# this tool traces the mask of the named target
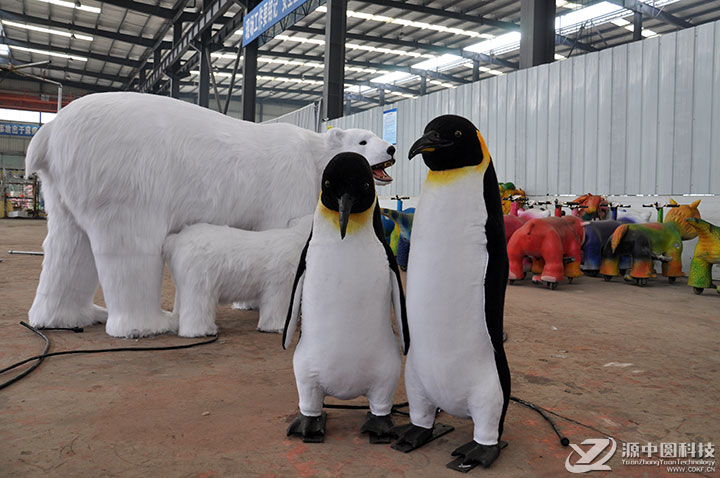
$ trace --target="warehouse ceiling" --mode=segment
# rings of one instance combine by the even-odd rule
[[[399,0],[348,0],[345,79],[347,99],[357,108],[371,107],[378,102],[382,90],[387,102],[457,86],[472,81],[474,62],[479,79],[517,70],[519,51],[520,0],[432,0],[404,2]],[[140,68],[152,68],[156,46],[162,47],[164,56],[172,43],[172,21],[183,16],[186,29],[198,15],[202,0],[164,0],[143,2],[127,0],[0,0],[1,39],[0,60],[16,65],[49,60],[51,64],[21,69],[22,73],[40,76],[91,91],[133,89],[137,83]],[[322,96],[325,13],[324,0],[312,0],[305,5],[310,12],[288,29],[261,44],[258,62],[258,98],[297,103],[315,101]],[[557,60],[631,42],[633,13],[611,2],[583,0],[572,2],[557,0]],[[645,0],[651,8],[643,17],[643,37],[650,37],[720,19],[720,0]],[[234,29],[242,15],[241,0],[237,0],[212,26],[213,35],[233,27],[211,57],[220,95],[226,94],[242,37],[240,28]],[[181,94],[197,94],[197,52],[191,47],[181,58],[190,74],[182,81]]]

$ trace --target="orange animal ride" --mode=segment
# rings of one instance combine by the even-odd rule
[[[585,221],[589,221],[595,219],[603,219],[606,217],[608,210],[608,204],[607,200],[604,196],[587,193],[570,202],[585,207],[573,209],[572,213]]]
[[[646,286],[648,278],[656,277],[652,260],[662,260],[662,273],[671,284],[679,277],[683,277],[682,260],[683,241],[695,238],[698,234],[692,225],[684,220],[688,218],[700,218],[700,214],[697,208],[701,200],[696,201],[689,205],[678,205],[674,200],[670,199],[670,203],[673,207],[666,215],[663,223],[625,224],[618,227],[603,248],[603,260],[600,271],[605,280],[610,280],[614,276],[620,276],[618,261],[622,255],[631,255],[633,263],[632,268],[626,279],[630,281],[634,280],[638,286]]]
[[[581,249],[584,237],[584,229],[579,218],[572,216],[533,219],[529,221],[515,232],[510,239],[507,247],[510,266],[509,277],[511,285],[516,280],[523,279],[525,275],[522,264],[525,257],[529,257],[533,259],[532,271],[534,275],[532,279],[534,283],[543,283],[551,289],[556,289],[559,282],[566,276],[570,280],[583,275],[580,269]]]

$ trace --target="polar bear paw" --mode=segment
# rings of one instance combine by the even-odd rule
[[[114,337],[125,338],[132,338],[147,337],[169,333],[177,333],[179,324],[177,316],[169,312],[162,311],[152,314],[145,314],[140,317],[121,314],[109,315],[106,325],[106,333]]]

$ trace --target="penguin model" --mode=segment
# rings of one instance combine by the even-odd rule
[[[321,195],[314,214],[312,232],[300,259],[283,336],[283,348],[289,346],[302,314],[301,337],[296,347],[293,363],[299,398],[300,412],[287,430],[288,435],[302,435],[305,442],[322,442],[324,437],[326,414],[322,411],[324,398],[328,395],[344,400],[364,396],[368,397],[370,410],[361,431],[369,433],[371,443],[389,443],[393,424],[390,414],[394,392],[401,372],[401,353],[392,328],[391,309],[395,311],[396,323],[404,354],[410,346],[403,291],[396,261],[385,239],[371,168],[366,159],[357,153],[346,152],[336,155],[323,171]]]
[[[467,471],[478,464],[487,467],[499,456],[503,424],[510,393],[510,374],[503,346],[503,308],[508,269],[503,216],[497,178],[484,140],[474,125],[466,119],[455,115],[445,115],[436,118],[427,125],[423,135],[410,147],[409,158],[421,153],[429,170],[414,216],[412,241],[407,270],[407,301],[409,330],[414,342],[406,360],[405,381],[410,410],[411,423],[397,430],[398,440],[392,447],[407,453],[432,439],[436,408],[458,417],[472,417],[474,425],[473,440],[455,450],[451,455],[460,457],[447,466],[460,471]]]

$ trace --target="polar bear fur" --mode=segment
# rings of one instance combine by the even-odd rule
[[[163,267],[162,244],[168,234],[179,231],[183,226],[200,222],[256,230],[287,227],[290,220],[313,212],[320,190],[321,172],[332,157],[341,151],[355,151],[365,156],[372,166],[392,159],[392,146],[367,130],[331,130],[323,135],[288,124],[257,124],[236,119],[172,98],[126,92],[93,94],[74,101],[38,131],[29,146],[26,159],[26,174],[37,172],[43,184],[48,214],[48,234],[43,244],[45,255],[37,292],[28,318],[35,327],[83,326],[107,320],[106,333],[118,337],[137,337],[177,331],[177,319],[160,308]],[[100,280],[108,311],[92,304]]]
[[[163,256],[167,262],[176,286],[174,314],[179,316],[179,335],[186,337],[213,335],[218,331],[215,322],[217,304],[238,301],[251,302],[259,306],[258,330],[266,332],[279,332],[283,330],[292,292],[292,288],[302,249],[308,240],[312,226],[312,214],[299,220],[292,228],[261,231],[248,231],[222,226],[203,224],[196,224],[185,227],[180,233],[168,235],[163,247]]]

